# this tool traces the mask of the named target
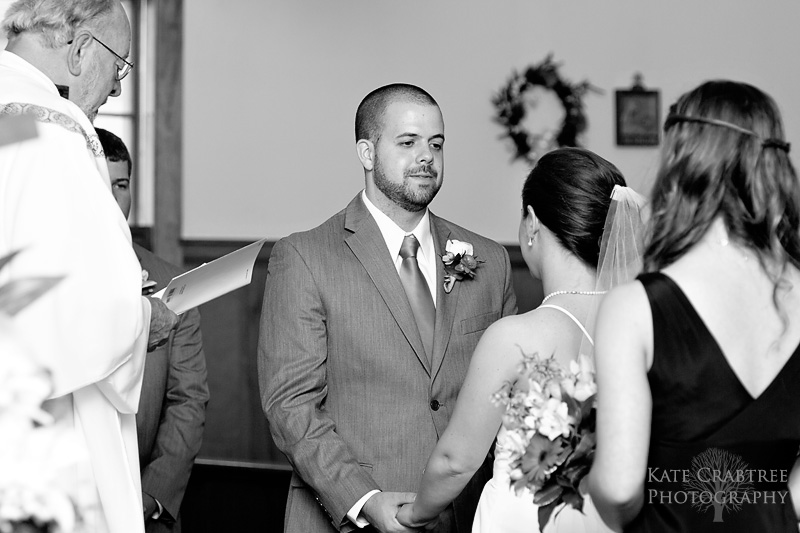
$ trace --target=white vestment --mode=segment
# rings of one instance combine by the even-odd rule
[[[28,351],[53,371],[54,390],[45,408],[56,416],[57,423],[69,427],[89,454],[91,465],[88,490],[78,482],[88,474],[76,472],[78,498],[93,505],[85,517],[88,532],[137,533],[144,531],[135,419],[141,389],[151,309],[149,301],[141,296],[141,270],[131,245],[130,230],[112,195],[106,163],[95,132],[87,117],[75,104],[60,96],[54,83],[30,63],[7,51],[0,52],[0,114],[34,113],[39,137],[0,147],[0,258],[13,250],[23,250],[0,273],[0,283],[37,276],[65,276],[59,284],[14,317],[15,327]]]

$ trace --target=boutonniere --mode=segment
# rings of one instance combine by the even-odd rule
[[[445,247],[446,252],[442,257],[446,274],[444,280],[444,289],[446,293],[450,293],[455,282],[464,279],[465,277],[474,278],[476,270],[479,264],[484,262],[473,255],[473,247],[471,243],[455,240],[448,240]]]
[[[142,280],[142,295],[146,296],[150,295],[154,293],[156,288],[157,282],[153,280],[149,280],[149,273],[146,269],[142,269],[142,274],[141,272]]]

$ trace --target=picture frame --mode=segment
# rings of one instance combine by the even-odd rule
[[[616,145],[621,146],[657,146],[660,141],[661,122],[660,117],[660,93],[656,90],[646,90],[640,87],[635,86],[626,90],[617,90],[615,99],[616,109]]]

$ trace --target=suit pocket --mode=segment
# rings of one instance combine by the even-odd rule
[[[483,331],[494,322],[499,319],[501,315],[500,312],[492,312],[461,320],[461,333],[464,335],[471,333]]]
[[[359,462],[358,464],[361,469],[367,474],[371,477],[373,476],[373,464],[369,463]]]

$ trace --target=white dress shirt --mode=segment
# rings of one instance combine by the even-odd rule
[[[379,227],[391,256],[394,260],[396,268],[399,272],[402,262],[399,252],[405,237],[410,234],[414,235],[421,244],[417,254],[417,260],[421,271],[428,285],[435,306],[436,303],[436,256],[433,238],[430,227],[430,217],[427,207],[422,218],[418,224],[411,232],[407,232],[401,228],[367,198],[365,191],[362,191],[362,198],[367,208]]]
[[[427,207],[422,218],[416,227],[409,233],[401,228],[367,198],[365,191],[362,191],[362,198],[368,210],[377,223],[398,272],[403,260],[399,253],[404,239],[408,234],[413,234],[420,244],[417,254],[417,260],[421,271],[428,285],[435,306],[436,303],[436,257],[434,243],[430,227],[430,217]],[[358,516],[369,498],[380,491],[374,490],[364,495],[347,513],[347,517],[359,528],[363,528],[369,525],[368,521]]]

